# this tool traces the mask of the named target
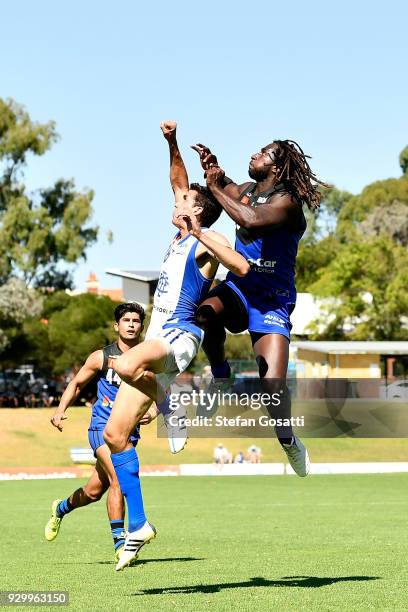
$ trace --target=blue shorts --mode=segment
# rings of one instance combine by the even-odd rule
[[[294,309],[295,303],[285,296],[275,295],[269,295],[267,299],[260,300],[255,296],[244,295],[233,281],[228,280],[224,283],[233,290],[238,295],[248,314],[248,330],[251,332],[266,334],[276,333],[285,336],[289,341],[292,327],[290,320],[290,316]]]
[[[88,429],[88,440],[91,447],[94,452],[94,456],[96,457],[96,450],[107,442],[104,441],[103,435],[104,429]],[[139,438],[131,434],[130,439],[131,443],[135,446],[137,445]]]

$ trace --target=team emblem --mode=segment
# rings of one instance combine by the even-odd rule
[[[158,296],[159,297],[163,296],[161,295],[168,292],[168,287],[169,283],[168,276],[164,271],[160,273],[156,291]]]

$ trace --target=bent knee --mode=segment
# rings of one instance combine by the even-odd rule
[[[222,319],[221,315],[217,313],[211,304],[202,303],[204,304],[200,305],[196,313],[196,322],[203,330],[208,331],[214,329],[223,328]]]
[[[121,433],[117,431],[108,423],[105,428],[103,435],[104,440],[109,448],[120,446],[122,441],[126,441]]]
[[[136,378],[143,374],[144,370],[143,364],[140,363],[139,360],[134,358],[134,356],[130,357],[125,354],[115,359],[113,366],[115,371],[123,381],[127,382],[131,382]]]

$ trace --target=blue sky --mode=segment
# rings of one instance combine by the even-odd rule
[[[229,175],[239,181],[245,181],[249,155],[274,138],[293,138],[313,157],[312,165],[318,176],[355,193],[372,180],[399,175],[398,153],[408,143],[407,2],[392,0],[384,2],[362,0],[331,2],[318,0],[283,2],[190,2],[72,1],[63,3],[26,1],[2,5],[0,96],[11,97],[25,105],[34,120],[55,120],[62,140],[44,157],[29,161],[27,177],[30,188],[46,186],[59,177],[74,178],[78,187],[94,188],[94,220],[100,227],[100,239],[88,252],[88,260],[77,265],[74,282],[81,289],[90,270],[96,272],[103,286],[118,286],[118,282],[103,273],[108,268],[157,269],[173,231],[170,222],[172,199],[168,179],[168,154],[159,127],[160,119],[176,119],[179,124],[179,141],[192,180],[201,180],[201,171],[195,155],[187,145],[201,141],[211,146]],[[233,223],[225,217],[216,226],[233,240]],[[107,244],[107,230],[113,230],[114,244]]]

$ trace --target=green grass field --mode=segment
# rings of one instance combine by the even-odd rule
[[[143,487],[149,518],[158,528],[158,538],[143,549],[137,566],[115,574],[108,525],[103,502],[74,512],[65,518],[58,538],[50,544],[43,539],[43,531],[52,499],[66,495],[79,485],[79,480],[0,482],[2,538],[1,590],[68,590],[73,610],[197,611],[211,609],[219,611],[316,610],[408,610],[407,526],[408,506],[408,475],[317,476],[301,479],[294,477],[144,478]]]
[[[48,423],[54,409],[0,409],[0,468],[14,467],[57,466],[71,466],[69,449],[73,447],[88,447],[87,432],[91,410],[84,408],[72,408],[68,413],[68,419],[65,423],[63,433],[59,432]],[[349,437],[340,439],[306,439],[306,443],[313,462],[389,461],[408,461],[408,438],[353,439]],[[213,448],[222,438],[202,438],[190,439],[186,449],[179,455],[170,455],[166,438],[157,437],[157,423],[155,422],[142,428],[142,440],[137,449],[143,465],[191,463],[207,463],[212,461]],[[245,450],[255,441],[262,449],[263,461],[280,462],[284,461],[284,455],[276,439],[227,438],[223,440],[228,449],[234,454],[241,450]]]

